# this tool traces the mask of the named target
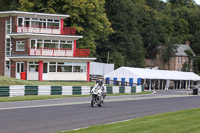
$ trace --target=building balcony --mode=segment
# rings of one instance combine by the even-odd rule
[[[63,27],[61,30],[60,27],[54,26],[48,26],[32,25],[20,25],[22,26],[16,25],[16,32],[19,33],[38,33],[42,34],[40,33],[47,34],[54,34],[69,35],[75,35],[76,31],[76,29],[71,27]]]
[[[88,49],[76,49],[60,48],[29,48],[29,56],[46,56],[61,57],[89,57],[90,50]]]

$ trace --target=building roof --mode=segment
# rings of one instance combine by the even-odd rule
[[[53,34],[46,34],[32,33],[10,33],[12,34],[7,34],[10,36],[16,39],[23,38],[36,38],[40,39],[38,38],[43,39],[64,39],[64,40],[68,39],[77,40],[81,38],[83,38],[83,36],[75,35],[67,35]]]
[[[59,57],[43,56],[32,56],[24,55],[21,55],[17,56],[12,56],[7,58],[14,60],[12,61],[50,61],[54,62],[58,61],[63,62],[88,62],[96,60],[98,58],[92,57]]]
[[[160,70],[156,70],[140,68],[128,67],[121,67],[109,73],[104,76],[106,79],[106,77],[119,78],[117,79],[126,78],[135,78],[150,79],[154,79],[171,80],[193,80],[198,81],[200,80],[200,76],[192,72],[182,72],[178,71]]]
[[[17,11],[4,11],[0,12],[0,17],[15,16],[19,16],[17,15],[21,16],[19,15],[24,15],[32,17],[39,17],[37,16],[41,17],[41,16],[58,18],[63,19],[69,17],[70,17],[70,15],[58,14],[53,14],[45,13],[31,12]]]
[[[190,51],[194,54],[192,55],[195,55],[193,51],[189,45],[184,44],[180,44],[176,46],[179,46],[177,47],[175,55],[178,56],[188,56],[185,52],[185,50],[192,50]]]

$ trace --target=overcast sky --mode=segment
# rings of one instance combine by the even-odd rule
[[[197,4],[200,5],[200,0],[193,0],[196,1]],[[162,0],[165,1],[167,0]]]

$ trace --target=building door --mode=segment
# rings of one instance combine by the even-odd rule
[[[23,72],[24,72],[24,62],[16,62],[16,78],[19,79],[20,79],[20,73]]]
[[[48,80],[48,64],[49,63],[45,62],[43,64],[43,80]]]

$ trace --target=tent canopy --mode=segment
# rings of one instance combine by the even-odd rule
[[[200,76],[192,72],[182,72],[178,71],[160,70],[156,70],[140,68],[126,67],[121,67],[109,73],[104,76],[106,79],[106,77],[117,78],[135,78],[150,79],[154,79],[171,80],[193,80],[195,81],[200,80]]]

